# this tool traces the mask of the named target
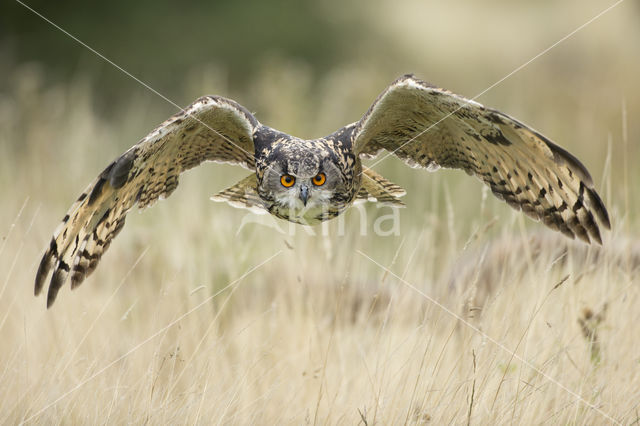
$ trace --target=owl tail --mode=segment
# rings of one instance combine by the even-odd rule
[[[265,213],[266,210],[262,201],[257,192],[257,178],[254,172],[252,174],[243,179],[231,187],[227,188],[210,198],[212,201],[221,202],[226,202],[230,205],[237,208],[245,208],[258,213]]]
[[[406,205],[398,198],[405,195],[406,191],[401,187],[389,181],[371,169],[363,166],[363,174],[361,186],[355,200],[359,200],[377,202],[398,207],[403,207]]]

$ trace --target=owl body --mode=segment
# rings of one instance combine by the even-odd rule
[[[262,124],[244,107],[232,100],[217,96],[204,96],[167,120],[105,168],[72,205],[56,230],[40,262],[35,281],[35,295],[41,291],[50,274],[46,306],[53,303],[60,288],[70,279],[72,288],[77,287],[94,271],[103,254],[123,227],[128,212],[135,206],[145,208],[176,190],[180,174],[206,161],[237,164],[250,170],[250,175],[211,198],[238,207],[265,210],[280,218],[305,225],[312,225],[339,215],[358,199],[402,207],[403,189],[361,164],[360,158],[371,158],[384,150],[411,166],[433,171],[440,167],[460,169],[484,182],[496,196],[518,210],[571,238],[602,243],[600,228],[611,229],[608,213],[588,171],[577,158],[525,124],[501,112],[407,75],[396,80],[381,93],[361,119],[324,138],[306,140],[289,135]]]
[[[308,140],[292,137],[263,125],[254,135],[257,191],[265,209],[275,216],[298,224],[311,225],[333,218],[345,211],[353,202],[360,189],[362,178],[361,174],[362,168],[360,160],[352,151],[352,132],[340,132],[323,138]]]

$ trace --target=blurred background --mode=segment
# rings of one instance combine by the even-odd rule
[[[640,0],[625,0],[546,52],[539,55],[614,4],[612,0],[423,1],[417,0],[275,0],[159,2],[150,0],[97,2],[28,0],[25,4],[117,65],[110,64],[15,0],[2,2],[0,14],[0,341],[12,343],[13,350],[0,355],[1,365],[10,366],[0,376],[0,423],[20,421],[50,403],[90,371],[89,359],[103,365],[280,249],[282,254],[251,277],[218,321],[224,305],[216,299],[185,327],[191,339],[178,334],[132,356],[119,375],[101,377],[95,386],[126,420],[131,411],[160,424],[168,417],[145,417],[148,404],[121,400],[109,393],[123,384],[153,402],[158,396],[144,386],[148,359],[160,360],[180,343],[190,377],[217,373],[207,357],[267,379],[267,388],[238,383],[232,373],[218,384],[236,393],[210,392],[210,416],[236,415],[250,423],[256,405],[274,422],[280,414],[272,407],[313,407],[328,416],[337,410],[353,423],[360,421],[354,407],[372,407],[384,388],[398,397],[385,422],[400,423],[416,404],[403,385],[422,369],[422,336],[415,327],[426,327],[434,338],[435,355],[423,362],[441,372],[439,350],[449,349],[447,316],[363,257],[353,253],[360,249],[491,334],[513,348],[520,344],[522,330],[540,352],[537,358],[573,389],[615,383],[628,392],[596,393],[599,402],[629,421],[638,388],[637,359],[627,359],[639,337],[637,274],[640,263],[639,228],[640,128]],[[371,233],[373,222],[391,211],[367,205],[366,235],[358,232],[362,217],[357,211],[346,214],[346,224],[355,232],[318,237],[301,230],[286,236],[271,228],[246,222],[245,213],[207,199],[247,175],[246,170],[225,165],[206,165],[183,175],[176,193],[142,215],[133,214],[92,277],[73,295],[64,287],[53,310],[45,313],[43,298],[33,299],[32,282],[41,254],[67,208],[105,166],[178,109],[121,70],[132,75],[178,105],[185,106],[206,93],[237,99],[263,123],[303,138],[321,137],[360,118],[386,85],[406,72],[480,102],[524,121],[574,154],[588,167],[612,217],[613,231],[604,234],[606,257],[576,242],[566,263],[557,261],[554,250],[569,243],[556,235],[535,247],[528,244],[530,236],[546,235],[542,227],[493,198],[479,182],[458,171],[429,172],[409,169],[393,157],[383,160],[375,170],[409,190],[400,214],[400,233],[382,236]],[[460,423],[468,408],[437,404],[468,385],[485,348],[468,329],[454,355],[475,348],[473,371],[450,365],[450,375],[423,385],[435,389],[429,414],[436,421]],[[514,406],[529,413],[521,422],[538,421],[537,412],[559,413],[566,423],[581,421],[563,416],[573,397],[551,393],[526,406],[515,397],[497,402],[505,411],[491,411],[502,382],[486,381],[485,421],[504,422]],[[598,312],[609,304],[608,339],[597,356],[604,363],[597,367],[587,350],[577,321],[586,305]],[[572,285],[533,326],[522,315],[566,274]],[[64,400],[37,420],[91,421],[80,408],[89,391],[71,399],[72,415]],[[200,347],[215,320],[218,335],[245,332],[254,339],[232,340],[201,355]],[[511,374],[508,357],[495,348],[487,354],[486,377]],[[336,389],[336,399],[317,399],[313,371],[327,371],[321,390]],[[272,392],[271,383],[297,383],[296,403],[287,406],[291,392]],[[353,340],[362,341],[359,354],[378,370],[363,372],[359,357],[349,358]],[[179,380],[170,375],[159,381],[172,386],[161,398],[184,403],[174,392]],[[375,358],[391,347],[406,348],[407,358]],[[207,391],[194,380],[184,386],[204,401]],[[497,294],[485,318],[479,308],[496,288]],[[329,342],[337,348],[332,364],[321,357]],[[581,422],[598,424],[604,418],[589,410]],[[247,355],[274,351],[273,363]],[[283,404],[254,403],[268,393]],[[277,364],[287,354],[309,360]],[[379,309],[387,315],[385,321],[369,321]],[[289,418],[299,425],[306,416],[296,411]],[[571,361],[555,355],[555,350],[571,353]],[[551,324],[568,326],[548,335]],[[369,380],[381,385],[369,393]],[[571,376],[575,359],[581,371]],[[635,282],[631,296],[624,292]]]
[[[408,73],[468,97],[484,93],[477,100],[523,120],[576,154],[601,179],[606,157],[615,165],[623,165],[623,159],[637,158],[639,129],[636,119],[640,100],[637,78],[640,68],[640,2],[627,0],[599,18],[505,80],[510,73],[613,4],[602,1],[494,1],[481,3],[459,0],[445,3],[411,0],[399,2],[381,0],[344,2],[303,0],[189,2],[181,6],[168,2],[128,2],[121,0],[102,4],[73,1],[54,3],[34,0],[27,5],[181,107],[206,93],[232,97],[253,111],[262,122],[302,137],[319,137],[360,118],[375,96],[396,77]],[[72,165],[66,173],[92,172],[135,142],[177,109],[170,104],[17,2],[6,2],[0,15],[0,133],[3,158],[26,161],[30,154]],[[71,132],[76,134],[89,124],[100,133],[84,133],[86,148],[67,144]],[[619,184],[606,197],[621,197],[632,206],[638,201],[634,194],[624,194]],[[611,182],[620,184],[625,168],[612,167]],[[48,181],[37,174],[28,177],[38,189]],[[8,167],[0,175],[3,186],[13,180]]]

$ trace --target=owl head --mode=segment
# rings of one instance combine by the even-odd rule
[[[258,193],[271,206],[270,211],[277,216],[295,222],[305,224],[314,224],[329,216],[338,208],[343,195],[350,192],[353,187],[353,170],[345,171],[342,166],[344,162],[339,161],[334,150],[328,148],[326,140],[310,140],[291,139],[285,142],[274,144],[264,160],[256,162],[261,177],[258,181]]]

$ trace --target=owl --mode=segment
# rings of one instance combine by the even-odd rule
[[[239,207],[265,210],[279,218],[301,224],[312,225],[339,216],[358,199],[402,206],[403,189],[362,164],[361,159],[375,156],[383,150],[404,160],[409,166],[435,171],[441,167],[459,169],[482,180],[500,200],[571,238],[601,243],[600,226],[610,229],[608,213],[586,169],[578,159],[533,129],[505,114],[420,80],[410,74],[396,80],[381,93],[361,119],[323,138],[308,140],[297,138],[260,123],[247,109],[232,100],[217,96],[204,96],[167,120],[105,168],[80,196],[63,218],[41,260],[35,279],[35,295],[40,293],[51,270],[46,307],[52,305],[60,288],[70,279],[72,288],[77,287],[94,270],[113,239],[123,228],[127,213],[136,205],[142,209],[171,194],[177,187],[180,174],[206,161],[237,164],[251,171],[247,177],[212,198]]]

